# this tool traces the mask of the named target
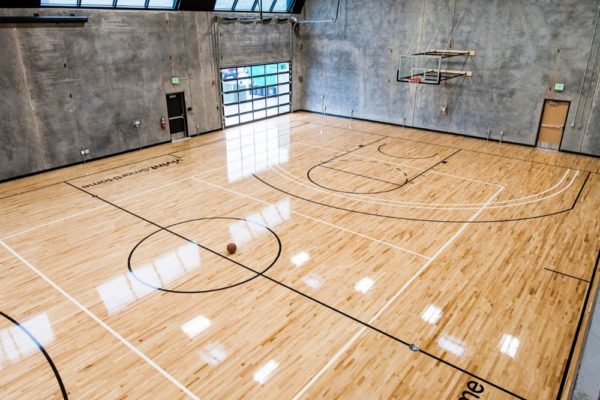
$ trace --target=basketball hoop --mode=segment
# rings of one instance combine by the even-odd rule
[[[412,76],[408,78],[408,80],[411,96],[416,96],[416,93],[418,85],[421,83],[422,79],[420,76]]]

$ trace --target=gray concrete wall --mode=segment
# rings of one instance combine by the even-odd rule
[[[278,23],[273,22],[266,24],[244,24],[240,23],[230,24],[219,24],[218,28],[219,40],[219,64],[224,67],[231,66],[248,65],[273,62],[288,61],[292,59],[291,52],[291,25],[287,22]]]
[[[588,95],[587,105],[582,105],[576,127],[571,127],[591,47],[594,61],[600,38],[591,46],[599,3],[594,0],[505,1],[459,0],[452,1],[382,0],[366,3],[359,0],[341,0],[341,10],[337,23],[303,25],[296,39],[296,50],[302,54],[299,58],[302,84],[295,89],[304,93],[295,107],[321,112],[324,104],[328,113],[348,115],[353,111],[356,117],[409,125],[482,137],[491,129],[494,139],[504,130],[504,140],[531,145],[535,144],[544,99],[558,99],[572,101],[562,149],[600,155],[600,98],[592,104],[600,62],[593,65],[586,78],[583,96]],[[473,78],[452,80],[447,85],[433,86],[420,85],[413,96],[408,84],[396,83],[395,78],[401,55],[414,53],[432,48],[446,48],[450,44],[451,48],[475,50],[478,54],[474,58],[449,64],[448,68],[473,71]],[[335,15],[337,0],[308,0],[303,14],[306,19],[327,19]],[[556,82],[564,82],[566,89],[562,94],[553,91]],[[440,112],[441,103],[449,104],[449,116],[442,116]],[[456,30],[450,42],[450,34],[454,25]]]
[[[210,25],[212,13],[91,10],[0,10],[1,15],[30,15],[35,11],[47,15],[75,13],[89,16],[88,24],[75,26],[4,26],[0,28],[0,167],[0,180],[81,161],[80,149],[89,148],[93,158],[137,148],[137,133],[130,123],[134,117],[142,118],[142,146],[171,140],[169,132],[160,128],[160,116],[167,116],[165,94],[175,92],[185,92],[187,106],[193,109],[188,115],[190,134],[213,130],[221,127],[217,78]],[[181,77],[181,85],[171,86],[170,79],[175,75]]]
[[[138,144],[136,130],[130,125],[134,116],[142,119],[142,146],[170,141],[169,131],[160,129],[160,116],[167,116],[165,95],[169,93],[184,92],[187,106],[193,108],[187,115],[190,134],[206,132],[222,127],[218,66],[251,64],[292,59],[290,23],[220,25],[219,29],[213,29],[214,13],[72,9],[12,10],[0,9],[0,15],[30,15],[36,12],[46,15],[65,15],[71,13],[90,16],[86,25],[57,25],[51,26],[17,25],[0,27],[0,171],[0,180],[82,161],[79,150],[89,147],[92,159],[136,148]],[[170,82],[172,76],[180,76],[181,83],[175,87]],[[219,39],[215,43],[213,31],[218,31]]]

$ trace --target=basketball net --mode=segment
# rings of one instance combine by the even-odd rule
[[[421,77],[417,76],[413,76],[409,78],[408,77],[408,81],[410,89],[411,94],[415,95],[418,85],[421,83],[422,79]]]

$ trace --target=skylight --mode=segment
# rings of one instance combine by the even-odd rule
[[[177,0],[41,0],[41,7],[70,7],[93,8],[102,8],[149,9],[163,9],[172,10],[176,8]]]
[[[289,13],[295,0],[217,0],[214,10],[217,11],[242,12],[260,12],[260,7],[262,2],[262,11],[266,13]]]

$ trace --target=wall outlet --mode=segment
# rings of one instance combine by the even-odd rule
[[[89,149],[85,149],[85,154],[87,155],[91,154],[90,153]]]

